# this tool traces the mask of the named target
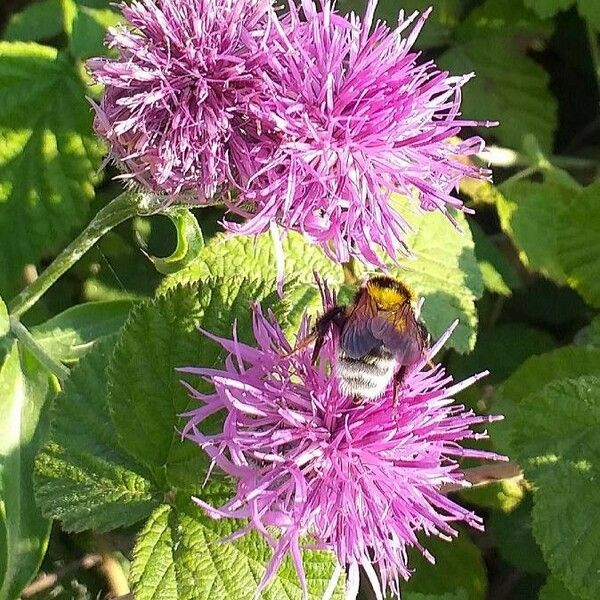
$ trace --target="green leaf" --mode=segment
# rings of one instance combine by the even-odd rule
[[[571,206],[578,204],[580,200],[572,189],[548,181],[541,183],[520,181],[508,186],[502,186],[503,196],[498,199],[497,206],[502,229],[512,240],[519,252],[519,256],[524,265],[549,277],[558,283],[564,283],[566,278],[558,256],[558,237],[564,228],[563,212],[571,210]]]
[[[98,168],[100,155],[98,143],[92,134],[90,107],[85,98],[85,89],[72,63],[54,49],[34,44],[0,42],[0,252],[3,257],[3,267],[0,271],[0,290],[14,292],[24,265],[38,262],[43,255],[61,247],[85,220],[89,201],[94,195],[93,182]]]
[[[425,298],[422,319],[434,337],[441,335],[455,318],[461,323],[448,344],[462,352],[474,347],[477,319],[475,300],[484,292],[481,274],[474,255],[473,244],[466,221],[462,215],[456,216],[463,231],[458,231],[445,216],[435,213],[416,215],[406,201],[397,196],[394,201],[414,230],[406,239],[415,256],[411,258],[399,258],[397,267],[391,267],[391,272],[411,286],[416,294]],[[254,238],[217,235],[203,248],[198,259],[176,274],[166,278],[160,289],[165,290],[175,285],[214,276],[223,278],[240,277],[256,278],[264,283],[265,290],[274,291],[276,287],[276,264],[270,235],[266,234]],[[288,331],[297,326],[297,319],[306,307],[311,314],[320,312],[321,306],[314,279],[315,270],[336,289],[344,281],[342,268],[327,258],[318,247],[308,244],[301,235],[290,231],[283,240],[287,292],[282,305],[284,314],[278,314],[282,319],[287,314],[290,325]]]
[[[565,587],[559,579],[551,575],[544,586],[541,590],[539,596],[539,600],[579,600],[581,599],[571,594]]]
[[[403,600],[468,600],[468,596],[465,591],[461,591],[456,593],[436,594],[423,594],[415,592],[409,592],[402,595]]]
[[[447,542],[436,537],[422,538],[421,543],[432,553],[436,560],[436,564],[432,565],[415,550],[409,552],[409,565],[415,570],[413,575],[407,583],[403,585],[403,593],[419,593],[439,595],[450,594],[461,594],[466,593],[468,600],[485,600],[487,591],[487,577],[483,560],[480,550],[471,540],[465,532],[461,532],[458,538],[451,542]]]
[[[189,396],[180,381],[187,378],[175,370],[179,367],[192,366],[212,367],[220,364],[224,357],[221,347],[198,332],[198,327],[217,335],[231,338],[233,325],[235,320],[239,338],[248,342],[252,341],[250,305],[256,300],[264,300],[265,308],[274,302],[276,295],[261,283],[232,277],[224,279],[208,279],[192,285],[175,287],[153,300],[140,305],[131,314],[121,334],[110,363],[109,404],[120,442],[129,453],[152,470],[155,479],[162,487],[167,485],[197,487],[202,478],[208,463],[207,457],[197,446],[187,441],[182,442],[179,431],[183,422],[179,415],[197,405]],[[196,386],[203,384],[197,377],[191,379]]]
[[[596,316],[591,322],[590,324],[578,332],[574,340],[575,344],[588,347],[589,348],[600,348],[600,316]]]
[[[4,39],[8,41],[41,41],[49,39],[59,35],[63,30],[63,15],[60,0],[44,0],[26,6],[23,10],[11,16],[4,32]]]
[[[576,0],[524,0],[525,6],[532,8],[540,17],[545,18],[553,16],[558,12],[567,9],[574,4]]]
[[[212,238],[202,250],[198,259],[174,275],[166,277],[159,289],[166,290],[180,283],[195,282],[213,276],[224,280],[244,278],[261,281],[264,295],[275,292],[277,286],[276,279],[276,263],[271,235],[265,234],[252,238],[219,234]],[[285,256],[285,295],[275,308],[277,317],[288,335],[296,334],[301,315],[306,311],[313,316],[322,312],[322,305],[314,277],[316,271],[333,288],[338,290],[344,279],[343,268],[326,257],[320,248],[307,242],[303,236],[294,232],[288,232],[283,240],[283,248]]]
[[[505,415],[505,420],[490,425],[489,429],[493,442],[498,449],[509,456],[513,454],[510,438],[514,414],[519,404],[525,397],[542,389],[547,383],[570,377],[577,377],[581,375],[600,374],[600,350],[573,346],[566,346],[528,359],[498,388],[494,397],[492,412],[496,414],[501,414]]]
[[[117,436],[108,412],[105,368],[108,356],[115,340],[107,339],[94,347],[74,368],[62,394],[58,397],[53,408],[50,440],[36,459],[35,472],[36,496],[44,514],[61,520],[63,528],[69,531],[80,531],[86,529],[108,530],[121,526],[133,524],[149,515],[159,502],[160,494],[149,480],[149,473],[124,452],[117,444]],[[132,432],[136,425],[131,420]]]
[[[0,462],[0,598],[18,598],[22,590],[36,574],[45,553],[50,531],[50,522],[42,517],[34,499],[32,476],[34,458],[46,430],[46,422],[43,409],[50,394],[48,376],[33,357],[24,351],[20,357],[18,343],[14,341],[0,369]]]
[[[557,236],[558,248],[558,262],[566,274],[569,285],[579,292],[586,301],[596,307],[600,307],[600,181],[591,185],[584,189],[583,193],[576,198],[576,202],[564,207],[559,216],[561,223]]]
[[[470,220],[469,222],[475,246],[475,253],[481,272],[485,289],[503,296],[510,296],[512,293],[512,289],[522,287],[522,284],[514,267],[509,260],[477,223],[476,221]]]
[[[118,13],[108,8],[91,8],[86,6],[82,6],[78,3],[74,19],[70,38],[69,47],[74,56],[84,59],[105,54],[108,52],[104,42],[108,28],[116,25],[123,20],[123,17]]]
[[[201,229],[195,216],[188,209],[180,208],[174,208],[164,213],[172,222],[176,229],[177,237],[177,244],[175,249],[169,257],[162,258],[147,255],[159,272],[166,275],[175,273],[185,268],[198,258],[204,245],[204,242]]]
[[[270,554],[268,547],[256,534],[250,534],[232,543],[223,543],[221,539],[239,528],[241,524],[228,520],[216,521],[206,517],[198,507],[187,505],[176,509],[163,504],[153,514],[140,534],[134,550],[130,574],[133,594],[137,600],[251,600],[263,573]],[[306,551],[303,557],[309,588],[309,600],[320,600],[334,569],[334,561],[330,553]],[[264,600],[300,600],[302,596],[297,576],[287,560],[272,583],[261,596]],[[343,575],[332,598],[343,599]]]
[[[520,148],[524,134],[535,134],[544,149],[551,148],[557,121],[557,103],[548,90],[548,75],[537,63],[518,51],[509,38],[500,34],[469,38],[445,52],[439,59],[439,65],[455,74],[475,72],[477,76],[465,86],[463,93],[462,111],[467,118],[481,120],[496,120],[500,122],[499,126],[486,132],[487,136],[495,136],[503,145]]]
[[[481,37],[489,39],[490,35],[499,34],[506,38],[511,38],[521,46],[526,40],[530,45],[537,41],[543,41],[551,35],[553,30],[552,23],[547,21],[542,21],[536,13],[525,6],[521,0],[504,0],[500,3],[496,0],[487,0],[472,10],[460,25],[456,32],[456,36],[459,41],[469,41],[474,38]]]
[[[391,268],[391,273],[411,287],[415,294],[425,300],[420,317],[433,337],[438,338],[455,319],[459,319],[459,325],[447,344],[460,352],[467,352],[474,347],[477,328],[477,313],[474,301],[483,294],[483,283],[475,255],[473,242],[466,219],[462,214],[455,215],[461,230],[456,229],[447,218],[439,212],[415,214],[404,199],[396,196],[395,203],[414,231],[407,236],[407,244],[414,256],[410,258],[398,258],[398,266]]]
[[[581,17],[586,20],[597,29],[600,29],[600,4],[595,0],[525,0],[525,5],[536,11],[541,17],[545,18],[554,16],[557,12],[565,10],[576,4]]]
[[[600,479],[600,376],[584,376],[578,378],[553,381],[521,402],[514,421],[511,439],[515,457],[524,470],[526,477],[535,484],[533,519],[534,535],[551,570],[574,595],[592,600],[600,595],[600,548],[597,542],[600,533],[596,516],[600,502],[600,489],[597,484]]]
[[[453,29],[458,25],[465,4],[460,0],[436,0],[433,12],[427,20],[415,43],[417,48],[428,48],[446,45],[451,41]],[[409,16],[415,11],[423,12],[432,6],[431,0],[405,0],[400,4],[395,0],[381,0],[377,6],[375,17],[385,20],[391,26],[396,26],[400,9],[404,10],[405,16]],[[339,7],[342,12],[354,11],[360,15],[364,14],[365,6],[364,0],[340,0]]]
[[[484,486],[476,486],[464,489],[459,492],[460,498],[469,504],[488,508],[505,513],[512,511],[522,502],[525,492],[522,482],[511,479],[507,479],[490,483]]]
[[[8,334],[10,330],[10,324],[8,312],[6,305],[0,296],[0,337],[4,336]]]
[[[475,373],[488,369],[491,373],[484,381],[484,385],[495,384],[502,382],[508,377],[530,356],[547,352],[553,349],[556,345],[551,335],[542,330],[517,323],[509,323],[497,326],[492,329],[481,332],[473,353],[463,356],[453,356],[449,363],[449,368],[457,380],[461,380]]]
[[[513,510],[507,514],[496,512],[492,513],[489,520],[489,530],[493,537],[496,546],[502,558],[522,571],[535,574],[547,574],[547,568],[544,562],[540,549],[533,536],[532,529],[531,511],[533,503],[530,495]]]
[[[63,362],[74,362],[78,360],[85,354],[100,340],[117,332],[124,323],[135,302],[128,300],[117,300],[102,302],[91,302],[71,307],[40,325],[32,328],[31,333],[44,350],[54,358]]]
[[[226,279],[230,277],[245,277],[260,280],[275,290],[276,286],[276,265],[272,239],[268,233],[255,238],[247,236],[232,236],[225,234],[218,234],[211,239],[202,250],[197,260],[184,269],[165,279],[160,289],[164,291],[178,284],[192,282],[211,276]],[[283,240],[283,248],[285,256],[285,281],[315,286],[314,271],[318,273],[332,284],[340,283],[344,280],[341,267],[326,257],[324,253],[317,246],[309,244],[302,235],[294,232],[288,232]]]

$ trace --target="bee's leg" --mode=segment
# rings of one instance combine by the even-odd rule
[[[393,407],[397,406],[398,402],[398,398],[397,394],[398,390],[402,383],[406,374],[406,366],[402,365],[395,373],[393,377]]]
[[[340,327],[345,320],[346,306],[334,306],[326,312],[317,320],[313,329],[313,334],[315,337],[315,343],[311,361],[315,364],[326,336],[333,325]]]

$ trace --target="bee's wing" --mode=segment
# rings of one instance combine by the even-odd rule
[[[366,293],[362,293],[357,300],[340,334],[340,347],[349,357],[358,359],[364,356],[369,352],[381,344],[381,340],[377,339],[372,330],[371,323],[376,314],[376,307]]]
[[[424,347],[424,343],[420,328],[411,310],[408,308],[394,313],[386,313],[380,312],[370,321],[371,329],[373,336],[387,347],[394,355],[399,365],[411,365],[419,359]]]

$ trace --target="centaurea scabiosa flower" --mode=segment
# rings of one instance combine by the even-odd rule
[[[236,484],[235,495],[224,506],[214,507],[201,500],[196,501],[212,518],[249,518],[239,536],[256,529],[273,545],[273,556],[258,587],[256,598],[275,574],[284,557],[289,553],[305,591],[306,584],[301,555],[303,540],[313,547],[333,550],[340,565],[348,566],[347,598],[357,597],[359,565],[364,568],[380,600],[387,588],[399,595],[401,579],[410,577],[406,550],[413,546],[434,561],[416,534],[434,535],[449,539],[457,535],[454,522],[464,522],[481,529],[481,519],[443,494],[442,484],[467,485],[456,461],[462,457],[504,459],[494,454],[460,446],[461,442],[485,436],[472,428],[491,420],[453,403],[452,396],[478,379],[480,374],[456,384],[440,365],[430,368],[426,365],[451,334],[450,329],[407,374],[395,400],[391,386],[377,402],[358,404],[342,393],[335,372],[331,372],[337,339],[328,339],[321,351],[319,364],[312,364],[310,348],[293,349],[272,313],[265,316],[257,306],[252,314],[256,347],[239,342],[234,329],[233,340],[212,337],[230,353],[223,369],[185,367],[182,371],[199,375],[214,385],[214,394],[203,394],[188,385],[191,395],[203,404],[188,414],[184,435],[201,446],[213,460]],[[221,411],[225,414],[222,432],[210,435],[201,432],[204,419]],[[303,339],[309,332],[309,320],[304,317],[298,336]],[[271,527],[280,529],[280,536],[272,535]]]
[[[95,58],[88,63],[95,80],[106,87],[100,106],[96,106],[95,130],[109,142],[111,156],[125,171],[124,177],[133,178],[152,191],[173,195],[189,190],[201,199],[211,198],[224,182],[239,176],[237,170],[249,169],[255,155],[265,148],[254,139],[260,136],[260,97],[264,86],[263,69],[269,52],[265,42],[270,28],[271,0],[134,0],[130,6],[122,3],[121,10],[128,24],[112,29],[108,37],[108,46],[118,53],[118,58]]]
[[[267,230],[274,221],[284,229],[300,230],[338,261],[347,261],[351,255],[378,268],[384,266],[375,248],[379,247],[393,260],[399,251],[406,251],[403,242],[408,226],[389,201],[392,191],[413,198],[422,209],[447,211],[449,207],[462,208],[462,203],[454,194],[461,177],[487,178],[490,172],[457,160],[459,156],[473,155],[483,149],[482,138],[456,139],[464,127],[482,124],[460,118],[461,88],[472,75],[451,76],[411,49],[430,11],[406,18],[401,14],[396,30],[372,19],[378,0],[369,0],[364,19],[336,14],[332,0],[320,0],[321,9],[311,0],[301,0],[302,13],[291,0],[289,13],[275,22],[277,32],[270,42],[269,81],[273,91],[263,103],[279,141],[271,158],[250,179],[241,198],[254,204],[255,213],[245,212],[233,203],[230,209],[249,218],[243,225],[228,224],[232,231],[255,234]]]

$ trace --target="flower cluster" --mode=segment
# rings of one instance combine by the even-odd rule
[[[373,19],[377,0],[369,0],[364,20],[336,13],[331,0],[321,0],[320,8],[311,0],[302,0],[300,9],[291,1],[288,13],[279,14],[268,0],[137,0],[121,9],[131,26],[113,30],[108,42],[120,55],[115,59],[96,59],[89,62],[94,78],[106,86],[102,102],[97,108],[96,129],[110,144],[111,156],[120,163],[128,175],[154,191],[174,195],[186,190],[196,194],[198,201],[207,201],[218,191],[235,191],[228,203],[230,211],[247,219],[242,224],[226,223],[228,230],[243,234],[258,234],[278,225],[285,230],[300,231],[337,261],[347,261],[351,255],[378,268],[383,264],[378,248],[393,260],[405,249],[404,240],[408,226],[390,202],[393,191],[414,199],[421,209],[448,212],[448,207],[463,207],[455,192],[461,177],[489,177],[489,172],[458,158],[480,152],[484,144],[480,137],[457,138],[464,127],[482,124],[460,118],[461,88],[471,76],[450,76],[431,61],[424,61],[412,47],[430,11],[401,19],[395,30]]]
[[[471,76],[453,77],[438,69],[432,61],[419,61],[419,53],[411,49],[430,11],[401,20],[395,31],[380,22],[372,26],[376,1],[369,2],[365,19],[337,15],[328,0],[323,0],[321,12],[311,0],[303,1],[303,20],[293,4],[273,39],[268,78],[273,89],[264,107],[280,140],[270,160],[249,182],[243,196],[254,201],[258,212],[242,225],[231,229],[244,233],[264,232],[273,219],[285,229],[301,231],[337,261],[347,261],[351,255],[374,266],[384,266],[375,250],[377,246],[394,260],[409,227],[389,201],[394,191],[417,200],[422,209],[447,211],[448,206],[461,208],[462,202],[453,195],[461,177],[486,177],[488,172],[456,160],[461,155],[471,155],[483,150],[482,138],[473,137],[461,142],[455,139],[463,127],[479,124],[459,118],[461,88]]]
[[[102,102],[96,109],[95,130],[109,142],[112,156],[127,174],[152,191],[174,195],[186,190],[197,194],[199,200],[210,199],[221,185],[234,176],[231,169],[248,170],[256,152],[264,151],[265,141],[257,144],[262,122],[256,115],[264,94],[263,72],[267,63],[268,51],[265,40],[268,35],[270,0],[150,0],[134,0],[130,6],[123,4],[121,9],[130,26],[120,26],[109,33],[108,46],[117,50],[118,58],[97,58],[88,63],[95,80],[105,86]]]
[[[434,560],[420,542],[417,533],[451,538],[457,534],[452,522],[462,521],[481,529],[482,520],[443,494],[443,484],[467,485],[456,461],[461,457],[502,459],[496,454],[460,447],[462,441],[484,437],[472,427],[493,420],[454,404],[451,396],[477,380],[481,374],[456,384],[440,365],[429,369],[426,365],[451,334],[450,329],[408,373],[395,399],[391,385],[379,401],[359,405],[341,392],[337,375],[329,366],[334,363],[337,340],[328,339],[321,351],[319,364],[313,364],[309,347],[294,352],[272,313],[266,316],[255,306],[252,321],[256,347],[239,342],[234,332],[233,340],[213,338],[230,353],[223,369],[186,368],[181,370],[204,377],[214,385],[214,394],[204,395],[188,385],[191,395],[203,404],[185,415],[188,419],[183,435],[202,446],[214,463],[237,482],[236,495],[222,507],[214,507],[198,499],[197,503],[213,518],[249,518],[249,523],[240,533],[257,529],[274,547],[274,555],[258,588],[257,597],[274,575],[286,554],[290,553],[301,583],[306,587],[301,555],[301,537],[308,536],[313,547],[333,550],[340,564],[349,566],[347,597],[355,598],[358,588],[358,566],[364,567],[379,599],[387,587],[398,594],[400,578],[408,579],[407,547],[417,547],[427,558]],[[201,432],[204,419],[224,410],[223,432],[210,435]],[[298,334],[301,338],[309,333],[309,323],[305,317]],[[268,530],[271,525],[280,528],[281,536],[275,539]]]

